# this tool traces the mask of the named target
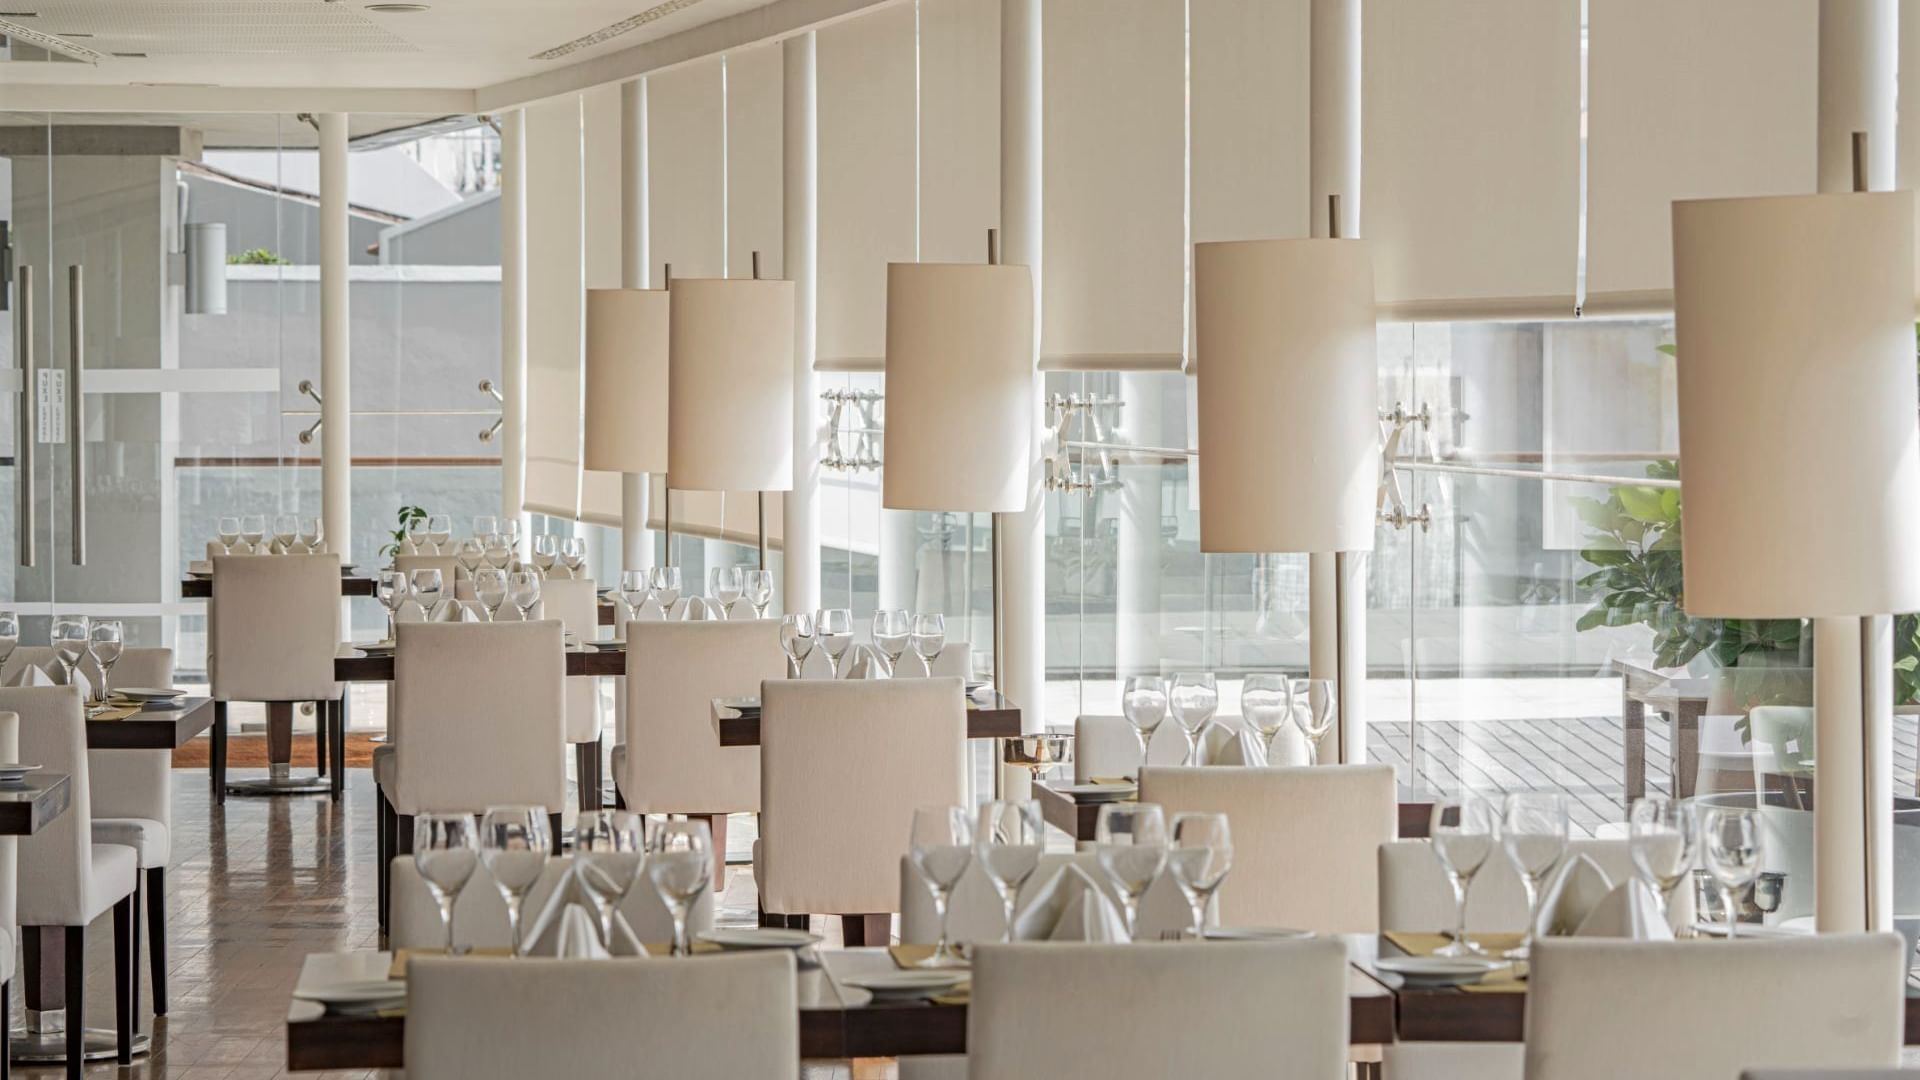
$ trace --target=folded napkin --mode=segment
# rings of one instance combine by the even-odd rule
[[[457,600],[443,602],[439,610],[434,616],[432,621],[445,623],[456,622],[476,623],[484,621],[477,611],[466,603]]]
[[[1580,937],[1624,938],[1639,941],[1672,941],[1674,935],[1663,915],[1659,901],[1645,882],[1635,877],[1607,892],[1579,924],[1573,935]]]
[[[5,686],[12,687],[56,686],[61,683],[35,664],[26,664],[5,680]]]
[[[995,700],[995,690],[992,684],[983,684],[970,691],[967,696],[976,703],[989,704]]]
[[[1068,865],[1045,883],[1015,918],[1013,938],[1020,941],[1068,941],[1117,943],[1130,941],[1121,911],[1079,866]]]
[[[1613,888],[1611,881],[1592,859],[1584,855],[1578,855],[1564,860],[1545,892],[1534,923],[1534,933],[1536,937],[1567,936],[1575,932]]]
[[[576,859],[556,886],[523,938],[524,955],[570,958],[605,958],[611,954],[599,940],[597,910],[588,891],[578,877],[582,864]],[[622,915],[616,911],[614,917],[614,946],[611,955],[646,956],[647,952]]]

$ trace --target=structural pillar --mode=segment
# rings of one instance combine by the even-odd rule
[[[795,304],[793,489],[783,494],[783,605],[786,612],[812,612],[820,606],[821,580],[818,504],[823,436],[814,371],[817,300],[817,95],[815,34],[808,32],[783,41],[783,158],[784,206],[783,257],[788,278],[794,283]]]
[[[351,467],[351,400],[349,274],[347,114],[325,113],[319,115],[320,346],[322,510],[327,544],[345,562],[352,562]]]
[[[502,517],[522,517],[525,499],[527,366],[526,361],[526,164],[524,112],[516,109],[503,115],[501,127],[501,166],[500,191],[502,241],[501,260],[502,374]],[[527,523],[522,522],[522,535],[531,535]]]
[[[642,79],[621,84],[621,228],[622,288],[643,289],[650,288],[650,223],[648,213],[647,106],[647,81]],[[650,490],[648,473],[623,473],[622,478],[622,570],[650,570],[654,564],[654,537],[647,527]]]
[[[1163,555],[1161,467],[1154,463],[1122,464],[1119,468],[1118,504],[1119,508],[1116,553],[1115,675],[1118,681],[1137,674],[1158,674],[1160,657],[1161,564]],[[1119,376],[1124,411],[1118,441],[1131,446],[1151,445],[1159,429],[1160,402],[1157,378],[1148,374],[1123,374]]]

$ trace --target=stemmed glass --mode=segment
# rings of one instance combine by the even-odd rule
[[[613,922],[618,904],[632,888],[644,858],[644,819],[629,811],[599,810],[580,813],[576,821],[575,846],[580,878],[595,905],[600,919],[603,945],[611,952]]]
[[[436,554],[446,554],[448,545],[452,538],[452,525],[451,516],[444,514],[431,514],[426,521],[426,533],[428,541],[433,545]]]
[[[917,967],[938,968],[961,966],[966,962],[951,950],[949,938],[950,896],[973,858],[971,821],[963,808],[956,806],[938,806],[915,809],[910,838],[909,858],[929,888],[941,929],[933,954],[917,963]]]
[[[1505,954],[1507,959],[1525,959],[1529,954],[1539,910],[1541,886],[1564,854],[1568,843],[1568,812],[1564,796],[1557,792],[1513,792],[1506,797],[1500,836],[1505,853],[1521,877],[1528,901],[1529,921],[1520,944]]]
[[[310,555],[318,552],[324,533],[324,523],[320,517],[308,516],[300,519],[299,541]]]
[[[773,594],[773,571],[762,569],[751,569],[744,572],[743,580],[743,596],[753,608],[755,619],[765,619]]]
[[[781,646],[789,661],[789,678],[800,678],[804,665],[814,646],[814,627],[812,617],[804,613],[788,613],[782,617],[779,634]]]
[[[506,517],[505,524],[505,538],[510,551],[518,551],[521,535],[521,522],[518,515]]]
[[[1483,797],[1465,794],[1457,798],[1436,802],[1432,814],[1430,833],[1434,851],[1453,890],[1456,902],[1456,923],[1451,942],[1434,951],[1436,956],[1459,957],[1484,955],[1484,950],[1469,939],[1466,924],[1467,898],[1471,882],[1492,852],[1497,835],[1498,819],[1493,805]]]
[[[522,906],[525,896],[538,881],[545,867],[552,846],[545,811],[540,807],[509,806],[488,808],[482,820],[480,842],[481,859],[505,901],[508,915],[511,954],[521,954]]]
[[[908,648],[911,626],[908,613],[901,609],[882,609],[875,612],[872,621],[871,631],[874,644],[887,660],[887,673],[889,677],[893,676],[898,661]]]
[[[110,674],[113,666],[122,656],[124,649],[124,631],[122,623],[117,620],[101,620],[93,623],[89,633],[88,649],[101,673],[101,685],[96,688],[98,701],[104,703],[109,695]]]
[[[1701,823],[1704,863],[1720,889],[1725,916],[1728,941],[1735,940],[1738,919],[1737,894],[1754,883],[1761,870],[1762,844],[1758,811],[1752,808],[1728,807],[1711,807],[1706,810]]]
[[[1293,718],[1306,740],[1309,765],[1317,765],[1320,754],[1320,741],[1332,726],[1336,699],[1332,679],[1309,679],[1297,680],[1295,691],[1296,699],[1302,692],[1299,684],[1304,684],[1304,708],[1293,709]]]
[[[580,578],[586,557],[586,540],[582,537],[574,536],[565,538],[561,543],[559,557],[562,566],[572,578]]]
[[[217,518],[216,532],[225,554],[232,554],[235,544],[239,542],[241,535],[240,517],[228,515]]]
[[[0,611],[0,667],[3,667],[17,648],[19,639],[19,622],[17,614],[10,611]]]
[[[740,600],[744,589],[744,582],[741,570],[738,566],[713,567],[709,571],[709,595],[719,604],[723,620],[731,618],[731,607]]]
[[[945,639],[944,616],[938,613],[925,613],[914,616],[908,642],[913,652],[922,662],[924,673],[931,678],[932,673],[931,666],[944,649]]]
[[[1175,815],[1172,821],[1168,867],[1190,906],[1193,918],[1193,930],[1196,938],[1203,938],[1205,933],[1205,911],[1213,895],[1223,883],[1233,865],[1233,845],[1228,819],[1225,814],[1208,812],[1183,812]]]
[[[1629,851],[1636,873],[1659,897],[1664,918],[1671,922],[1673,891],[1689,878],[1699,852],[1699,818],[1693,804],[1658,795],[1635,799],[1629,813]]]
[[[485,547],[478,539],[468,538],[459,542],[454,553],[459,566],[465,570],[469,578],[474,577],[485,561]]]
[[[541,594],[541,578],[538,572],[518,569],[507,576],[508,598],[519,611],[522,621],[530,621],[532,608],[539,602]]]
[[[533,566],[543,575],[551,572],[557,558],[558,550],[556,538],[546,533],[533,537],[531,546]]]
[[[663,619],[668,618],[681,593],[682,577],[680,568],[675,566],[655,566],[650,572],[650,581],[653,587],[654,597]]]
[[[689,955],[688,916],[693,904],[712,881],[714,860],[711,832],[707,821],[699,819],[674,820],[666,818],[651,828],[646,850],[645,871],[654,889],[670,912],[673,922],[672,956]]]
[[[443,582],[441,570],[437,568],[421,568],[412,571],[411,580],[412,597],[422,608],[426,621],[432,621],[438,610],[443,596]]]
[[[619,590],[622,598],[628,607],[630,620],[638,618],[645,604],[650,600],[652,593],[648,572],[643,570],[624,570],[621,576]]]
[[[473,519],[473,526],[472,533],[475,538],[483,538],[498,531],[498,518],[493,515],[476,515]]]
[[[1096,821],[1095,849],[1098,865],[1115,886],[1121,897],[1127,933],[1130,940],[1135,932],[1139,901],[1166,864],[1168,852],[1165,816],[1161,805],[1150,803],[1110,803],[1102,806]]]
[[[1247,724],[1261,737],[1264,761],[1273,766],[1273,748],[1275,740],[1291,721],[1294,713],[1294,681],[1286,676],[1270,673],[1251,673],[1244,678],[1240,707]]]
[[[489,566],[476,570],[473,579],[474,597],[487,612],[489,621],[497,621],[500,608],[506,601],[508,590],[507,574],[496,568]]]
[[[266,521],[264,515],[250,514],[239,517],[240,536],[249,547],[251,553],[260,554],[259,549],[266,533]]]
[[[472,816],[465,814],[422,813],[415,817],[414,858],[416,868],[438,905],[446,930],[446,953],[455,955],[454,910],[460,893],[472,875],[479,859],[475,822]]]
[[[1141,770],[1147,765],[1149,746],[1154,734],[1164,721],[1168,707],[1168,698],[1165,680],[1158,676],[1134,676],[1128,678],[1124,686],[1121,700],[1122,710],[1141,747]]]
[[[273,532],[275,541],[279,545],[281,553],[290,553],[299,530],[299,523],[296,515],[285,513],[275,515],[273,522]]]
[[[408,518],[405,525],[406,542],[411,546],[412,553],[419,554],[425,553],[428,544],[427,521],[426,516],[414,516]]]
[[[81,616],[55,618],[51,630],[51,644],[56,658],[64,669],[66,685],[76,685],[75,674],[81,659],[89,647],[89,627],[87,619]]]
[[[403,571],[394,570],[381,573],[378,577],[376,586],[378,599],[388,613],[388,626],[385,640],[390,642],[396,639],[395,629],[398,609],[407,600],[410,586],[408,575]]]
[[[1043,850],[1044,823],[1039,802],[1029,801],[989,801],[981,806],[974,836],[974,856],[999,895],[1004,911],[1006,931],[1003,941],[1012,941],[1019,891],[1036,870]]]
[[[819,645],[828,658],[830,667],[830,678],[837,678],[839,674],[839,663],[852,643],[851,611],[845,608],[819,609],[814,615],[814,632]]]
[[[482,542],[485,561],[496,569],[506,570],[513,560],[513,546],[504,533],[492,532],[483,535]]]
[[[1218,694],[1214,675],[1210,672],[1182,672],[1175,675],[1169,698],[1170,708],[1187,741],[1187,752],[1182,765],[1200,765],[1200,750],[1202,735],[1211,722],[1218,705]]]

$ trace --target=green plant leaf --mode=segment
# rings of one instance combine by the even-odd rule
[[[1581,616],[1576,623],[1575,628],[1577,632],[1585,632],[1605,625],[1610,609],[1596,605]]]
[[[1668,520],[1668,516],[1662,504],[1660,489],[1633,487],[1616,488],[1616,494],[1627,513],[1635,518],[1645,522],[1658,523]]]

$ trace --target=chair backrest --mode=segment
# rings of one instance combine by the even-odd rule
[[[1391,765],[1330,765],[1315,767],[1150,767],[1142,771],[1139,799],[1163,805],[1169,818],[1183,810],[1227,813],[1236,849],[1233,868],[1218,896],[1224,923],[1296,927],[1315,931],[1369,933],[1378,930],[1378,846],[1397,837],[1396,773]]]
[[[1378,857],[1379,885],[1379,926],[1385,930],[1424,932],[1451,932],[1455,919],[1455,900],[1429,840],[1397,840],[1380,845]],[[1530,913],[1524,887],[1513,863],[1497,850],[1474,877],[1468,893],[1468,927],[1475,932],[1518,932],[1524,930]],[[1570,840],[1565,858],[1584,856],[1593,861],[1614,885],[1622,884],[1634,876],[1627,840]],[[1691,884],[1685,882],[1673,892],[1671,916],[1679,926],[1691,921],[1693,910]]]
[[[956,942],[1000,942],[1006,930],[1005,911],[997,892],[977,860],[968,867],[950,897],[949,933]],[[1146,941],[1157,940],[1164,931],[1188,930],[1192,926],[1191,907],[1171,875],[1161,874],[1142,897],[1134,937]],[[925,882],[908,857],[900,860],[900,940],[904,943],[934,943],[938,937],[941,925]],[[1097,884],[1118,909],[1119,897],[1097,862],[1097,856],[1092,850],[1042,854],[1034,873],[1021,888],[1015,917],[1028,910],[1031,901],[1040,896],[1047,883],[1069,866],[1076,866]]]
[[[390,878],[389,948],[444,948],[445,930],[436,901],[418,872],[411,856],[393,859]],[[485,866],[480,865],[464,887],[455,906],[455,938],[460,945],[476,948],[506,948],[510,939],[505,902]],[[618,908],[642,943],[671,941],[673,928],[670,913],[643,875]],[[523,900],[523,932],[532,929],[532,923],[573,862],[570,856],[551,857],[539,880]],[[704,891],[689,913],[688,923],[691,934],[713,928],[713,895],[711,889]]]
[[[907,852],[913,812],[918,807],[965,804],[966,713],[962,680],[955,678],[874,681],[770,679],[761,685],[761,905],[771,913],[878,913],[895,911],[899,902],[897,863]]]
[[[559,621],[583,642],[592,641],[598,632],[598,599],[594,581],[589,578],[548,577],[542,584],[540,617]],[[599,693],[598,680],[591,676],[578,676],[567,679],[566,693],[567,741],[571,743],[592,742],[600,736]]]
[[[412,1080],[469,1080],[474,1077],[539,1076],[616,1076],[797,1078],[799,1037],[794,960],[783,950],[675,962],[423,957],[409,961],[405,1059]]]
[[[764,680],[781,678],[785,664],[775,619],[697,622],[641,620],[624,625],[627,654],[625,685],[627,744],[623,774],[616,778],[627,805],[635,811],[704,814],[760,810],[760,753],[751,747],[720,747],[713,724],[712,699],[757,695]]]
[[[1347,953],[1335,938],[1286,942],[1129,945],[1033,944],[981,945],[974,951],[967,1037],[969,1076],[981,1080],[1038,1080],[1072,1076],[1201,1077],[1218,1080],[1343,1076],[1348,1054]],[[1151,989],[1136,993],[1101,992],[1102,988]]]
[[[19,878],[17,918],[22,926],[65,925],[99,908],[88,893],[92,883],[92,823],[90,774],[88,770],[84,710],[78,689],[63,686],[0,688],[0,710],[18,715],[18,761],[41,765],[45,771],[70,774],[70,808],[34,835],[21,839],[17,855],[31,871]]]
[[[442,573],[442,586],[444,595],[451,596],[456,584],[456,574],[459,569],[458,557],[431,553],[403,553],[395,555],[393,561],[394,569],[405,572],[411,577],[412,571],[420,569],[439,569]]]
[[[1649,942],[1562,938],[1544,939],[1533,944],[1525,1018],[1526,1080],[1605,1080],[1633,1076],[1734,1080],[1743,1069],[1758,1067],[1846,1066],[1883,1067],[1899,1064],[1905,1007],[1903,939],[1892,934],[1823,935],[1797,940],[1756,941],[1733,946],[1711,941]]]
[[[555,620],[526,623],[411,623],[398,626],[393,691],[396,712],[405,717],[403,734],[395,739],[395,782],[391,796],[396,811],[404,816],[426,811],[482,811],[489,805],[533,805],[560,813],[566,803],[566,760],[563,713],[565,669],[561,624]]]
[[[92,811],[95,817],[135,817],[153,819],[170,828],[172,820],[171,785],[171,750],[88,750]],[[112,669],[110,686],[135,687],[171,687],[174,676],[174,653],[170,648],[127,648]],[[56,674],[59,668],[52,649],[46,646],[19,646],[0,673],[0,679],[11,678],[29,663]],[[90,653],[82,657],[81,670],[97,689],[101,683],[98,665]]]
[[[1744,1070],[1740,1075],[1740,1080],[1920,1080],[1920,1070],[1888,1068],[1853,1069],[1849,1068],[1815,1069],[1756,1069]]]
[[[212,696],[220,701],[328,701],[340,696],[340,687],[333,677],[334,656],[340,641],[340,561],[337,555],[294,555],[271,558],[241,556],[216,558],[209,612],[209,662]]]

